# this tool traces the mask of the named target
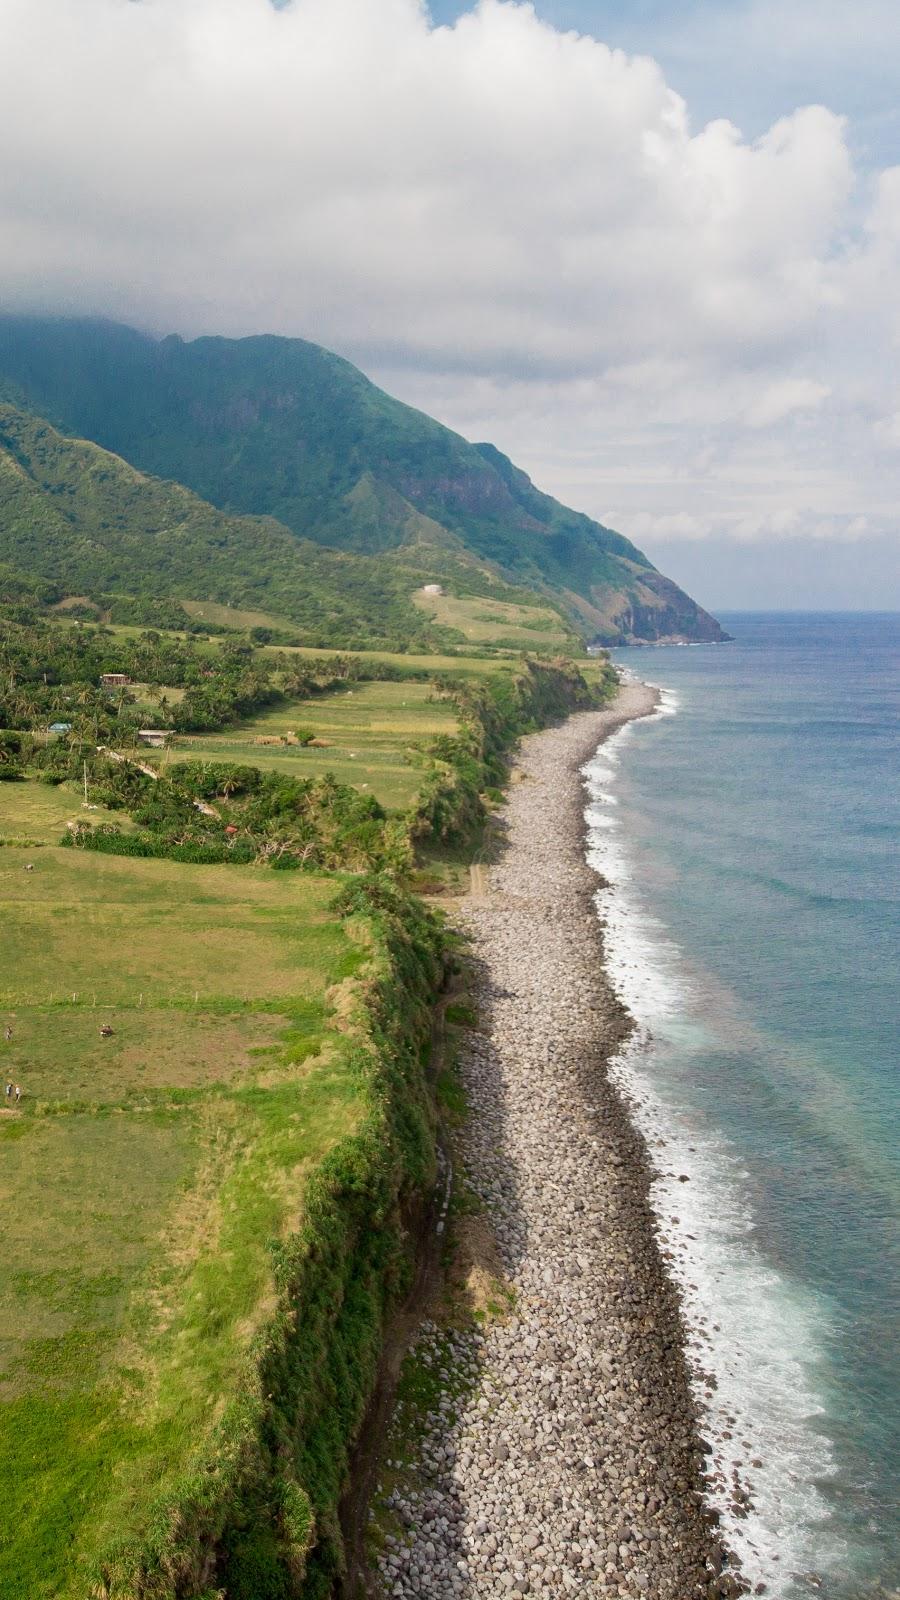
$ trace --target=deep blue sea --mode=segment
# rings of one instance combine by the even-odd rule
[[[618,652],[618,665],[663,689],[662,714],[631,725],[603,747],[589,767],[591,856],[610,885],[599,894],[614,979],[640,1026],[616,1067],[657,1160],[655,1199],[663,1242],[683,1291],[696,1377],[717,1477],[714,1497],[749,1578],[785,1600],[814,1593],[845,1600],[900,1589],[897,1498],[900,1325],[897,1254],[900,1214],[897,979],[900,950],[900,616],[782,614],[723,616],[733,644]]]

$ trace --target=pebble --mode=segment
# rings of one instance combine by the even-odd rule
[[[488,1215],[515,1306],[507,1318],[451,1332],[424,1323],[417,1350],[453,1392],[429,1417],[418,1461],[392,1499],[408,1541],[387,1547],[374,1574],[378,1593],[401,1600],[577,1596],[587,1600],[703,1600],[711,1594],[744,1592],[704,1518],[697,1430],[685,1361],[678,1299],[656,1244],[645,1147],[605,1073],[606,1062],[630,1031],[631,1022],[607,983],[602,965],[602,934],[592,902],[597,880],[585,861],[581,767],[608,731],[655,705],[653,690],[629,684],[610,711],[581,714],[524,741],[505,812],[507,846],[485,898],[469,902],[463,917],[475,964],[478,1026],[467,1034],[460,1065],[470,1112],[459,1150],[467,1181]]]

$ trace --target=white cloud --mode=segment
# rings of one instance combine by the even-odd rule
[[[727,105],[730,117],[746,130],[766,128],[784,108],[816,100],[838,107],[852,119],[852,145],[869,164],[879,164],[878,152],[897,151],[897,108],[900,85],[900,53],[885,47],[897,25],[895,0],[817,0],[726,0],[668,0],[668,4],[623,8],[604,0],[582,0],[581,13],[589,28],[602,10],[616,30],[617,42],[629,41],[630,48],[648,48],[664,63],[671,79],[691,100],[695,113],[705,118],[717,114]],[[560,7],[579,10],[579,0],[542,0],[542,5],[551,15]]]
[[[800,544],[821,541],[837,544],[855,544],[869,537],[873,531],[865,516],[828,516],[807,505],[779,507],[762,513],[738,512],[713,514],[706,517],[681,513],[655,515],[638,512],[633,519],[633,531],[637,540],[662,545],[673,543],[725,540],[740,545],[776,545],[786,540]]]
[[[879,443],[890,449],[900,449],[900,410],[890,415],[878,419],[874,425],[873,431]]]
[[[752,428],[766,428],[778,423],[794,413],[818,409],[831,393],[829,386],[810,379],[797,377],[781,379],[769,385],[749,407],[747,413],[747,421]]]
[[[590,39],[557,33],[525,6],[487,0],[452,29],[432,29],[416,0],[298,0],[280,12],[261,0],[84,0],[3,0],[6,22],[0,100],[4,148],[15,153],[2,167],[6,292],[22,300],[48,294],[101,307],[140,308],[161,326],[310,329],[375,348],[385,344],[429,357],[473,359],[494,370],[594,371],[599,363],[706,348],[752,349],[798,339],[833,293],[824,256],[839,221],[851,178],[841,120],[819,106],[801,109],[751,146],[721,120],[691,137],[685,107],[648,58],[629,58]]]
[[[278,10],[266,0],[29,0],[0,0],[4,50],[0,58],[0,295],[12,307],[102,312],[160,330],[298,333],[342,350],[426,409],[513,452],[540,482],[639,533],[641,516],[669,519],[672,531],[717,528],[740,538],[733,500],[747,496],[746,516],[768,527],[771,495],[815,518],[867,516],[878,529],[891,519],[897,485],[870,476],[879,419],[897,408],[887,351],[900,331],[900,170],[880,176],[862,223],[844,119],[822,106],[802,106],[752,142],[722,119],[693,132],[687,108],[654,62],[542,24],[529,6],[486,0],[451,28],[434,28],[418,0],[298,0]]]

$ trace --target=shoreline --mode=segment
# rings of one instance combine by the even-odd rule
[[[429,1413],[413,1476],[388,1498],[405,1536],[389,1540],[380,1562],[380,1592],[394,1596],[609,1596],[677,1600],[739,1594],[743,1583],[729,1570],[702,1490],[705,1459],[691,1387],[679,1295],[662,1259],[650,1197],[651,1168],[646,1144],[607,1069],[635,1025],[611,987],[603,960],[603,931],[593,902],[600,880],[586,858],[585,790],[580,770],[602,741],[627,722],[656,712],[658,692],[629,682],[605,711],[580,713],[523,741],[507,796],[505,847],[483,893],[469,898],[460,919],[471,942],[479,1020],[461,1047],[460,1071],[470,1110],[458,1143],[468,1181],[491,1225],[496,1265],[513,1303],[507,1316],[445,1335],[426,1322],[417,1343],[418,1358],[447,1376],[440,1405]],[[454,1392],[450,1364],[464,1376]]]

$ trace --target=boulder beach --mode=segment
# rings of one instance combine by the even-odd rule
[[[603,972],[601,927],[593,901],[599,880],[586,861],[582,767],[603,739],[628,720],[653,713],[658,695],[644,684],[628,684],[605,711],[585,713],[523,741],[508,794],[502,859],[488,874],[484,893],[469,898],[462,917],[473,955],[478,1024],[469,1034],[459,1063],[469,1110],[458,1148],[468,1186],[480,1198],[512,1309],[486,1325],[447,1331],[428,1321],[421,1331],[416,1356],[447,1373],[447,1395],[429,1414],[415,1469],[390,1498],[404,1535],[389,1539],[380,1561],[379,1590],[393,1596],[609,1596],[672,1600],[742,1593],[743,1584],[725,1560],[703,1497],[704,1454],[691,1395],[677,1294],[663,1266],[650,1202],[648,1152],[606,1070],[633,1025]]]

